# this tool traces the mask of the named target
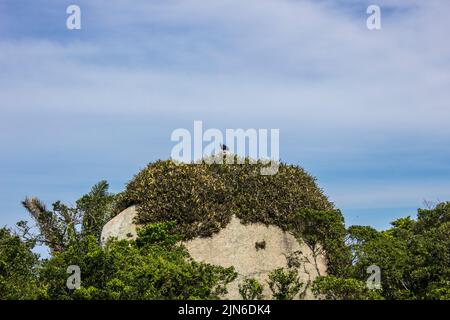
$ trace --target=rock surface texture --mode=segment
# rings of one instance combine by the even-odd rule
[[[137,235],[137,227],[134,221],[137,214],[136,208],[135,206],[131,206],[120,213],[112,219],[106,223],[102,230],[101,237],[101,241],[103,245],[109,238],[116,238],[119,240],[128,240],[135,239]]]
[[[270,300],[271,294],[267,282],[269,273],[279,267],[288,268],[288,261],[296,263],[299,276],[301,281],[306,284],[310,284],[317,276],[326,274],[326,260],[323,255],[313,256],[312,252],[307,245],[298,241],[293,235],[274,226],[257,223],[243,225],[238,218],[233,217],[230,223],[218,233],[209,238],[196,238],[183,243],[194,260],[225,267],[234,266],[238,276],[228,287],[228,294],[223,298],[228,299],[241,299],[238,287],[245,278],[256,278],[264,287],[264,297]],[[106,224],[102,232],[102,241],[104,242],[110,237],[121,239],[131,239],[136,237],[136,226],[133,221],[137,213],[135,207],[130,207],[122,212]],[[308,285],[307,288],[297,297],[303,299],[314,299]]]

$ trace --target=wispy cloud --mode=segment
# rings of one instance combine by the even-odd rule
[[[346,1],[238,0],[206,1],[196,0],[134,1],[130,4],[116,0],[104,1],[76,1],[82,9],[82,31],[65,30],[65,6],[71,3],[67,1],[2,2],[0,13],[0,128],[0,147],[12,157],[19,157],[17,141],[39,141],[43,151],[37,154],[45,160],[47,152],[64,141],[67,147],[93,149],[97,146],[86,135],[97,135],[104,145],[115,146],[114,137],[120,136],[122,152],[131,152],[140,147],[136,142],[136,130],[145,137],[169,138],[166,132],[181,126],[190,126],[194,119],[205,120],[208,127],[272,127],[281,129],[281,151],[283,159],[304,163],[316,174],[330,175],[329,191],[342,207],[373,205],[371,184],[377,183],[371,172],[382,172],[383,180],[390,176],[410,186],[412,195],[419,197],[421,178],[432,171],[436,187],[431,189],[437,194],[444,178],[450,177],[449,154],[443,150],[450,141],[450,90],[450,45],[447,40],[450,23],[447,17],[450,7],[449,1],[375,1],[382,7],[382,30],[370,32],[365,26],[366,8],[372,1]],[[334,183],[351,175],[354,168],[359,169],[357,176],[368,178],[356,186],[362,192],[356,204],[341,190],[351,190],[356,182]],[[74,118],[72,128],[85,130],[76,134],[63,126],[55,126],[50,119]],[[381,188],[377,199],[388,199],[394,189]],[[171,150],[161,147],[154,150],[155,157],[167,157]],[[100,124],[101,132],[85,119],[110,119]],[[39,118],[47,129],[31,125],[33,117]],[[152,124],[158,123],[161,127],[147,128],[143,119]],[[147,159],[150,151],[139,155],[143,164]],[[429,155],[427,165],[423,164],[422,151]],[[405,174],[400,177],[395,173],[405,167]],[[9,168],[19,175],[20,168]],[[120,135],[114,130],[121,126]],[[170,147],[170,141],[161,144]]]

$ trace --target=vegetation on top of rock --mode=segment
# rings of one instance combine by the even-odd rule
[[[119,196],[110,195],[106,181],[95,185],[89,193],[78,200],[75,206],[68,206],[57,200],[50,211],[38,198],[26,198],[23,204],[36,224],[30,227],[25,221],[18,222],[16,232],[4,228],[0,229],[0,299],[219,299],[236,275],[233,268],[224,268],[193,261],[178,240],[196,236],[207,236],[221,229],[235,213],[244,223],[257,222],[275,225],[290,232],[310,248],[314,257],[325,253],[328,264],[327,274],[317,278],[312,285],[312,292],[320,299],[450,299],[450,202],[441,203],[427,209],[419,209],[417,219],[406,217],[394,221],[390,229],[381,231],[365,226],[352,226],[345,230],[341,212],[335,209],[316,185],[314,179],[298,167],[281,164],[277,176],[261,176],[258,171],[262,164],[226,165],[176,165],[169,161],[158,161],[139,173]],[[118,210],[133,204],[139,204],[139,222],[146,224],[140,231],[136,240],[110,241],[105,247],[99,246],[100,228]],[[289,299],[298,294],[300,287],[299,280],[286,270],[272,271],[269,284],[276,299]],[[66,288],[67,267],[71,265],[78,265],[82,271],[81,288],[74,290]],[[249,299],[261,299],[261,285],[253,280],[248,280],[239,286],[241,295]],[[367,289],[368,267],[376,265],[381,271],[381,289]],[[47,259],[41,259],[31,251],[36,243],[49,246],[51,256]],[[302,262],[294,256],[288,258],[288,268],[298,268]]]
[[[227,225],[234,214],[245,223],[260,223],[276,225],[285,230],[289,230],[292,216],[300,209],[332,210],[333,206],[317,185],[314,178],[298,166],[284,164],[280,164],[278,174],[264,176],[259,173],[263,163],[250,164],[249,159],[245,159],[245,164],[208,164],[204,162],[195,164],[177,164],[169,160],[152,163],[134,177],[128,184],[125,190],[119,197],[116,211],[120,211],[133,204],[137,205],[139,224],[144,224],[171,220],[177,222],[177,231],[187,239],[199,236],[210,236]]]
[[[344,243],[345,229],[342,215],[327,198],[317,185],[315,179],[300,167],[281,163],[276,175],[261,175],[260,171],[265,164],[258,162],[251,163],[249,158],[241,159],[242,164],[213,163],[207,160],[193,164],[179,164],[169,160],[152,163],[136,175],[128,184],[124,192],[118,195],[116,210],[118,212],[131,205],[137,205],[138,216],[136,223],[143,224],[171,221],[176,221],[176,232],[182,235],[185,240],[200,236],[207,237],[219,231],[229,223],[232,216],[236,215],[244,223],[259,223],[278,226],[283,230],[292,232],[299,240],[305,240],[315,253],[327,255],[332,273],[339,274],[339,264],[345,263],[342,259],[346,252]]]

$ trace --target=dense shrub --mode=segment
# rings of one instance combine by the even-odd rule
[[[298,238],[302,240],[310,249],[315,260],[320,256],[325,256],[327,260],[327,273],[340,276],[344,276],[348,274],[351,261],[351,252],[345,243],[346,231],[342,214],[339,210],[328,210],[301,209],[292,214],[287,228]],[[318,268],[317,273],[321,275]],[[315,261],[316,269],[318,265]]]
[[[38,256],[31,251],[33,245],[24,242],[17,236],[13,235],[7,228],[0,228],[0,300],[9,299],[31,299],[37,296],[39,289],[37,282],[37,276]]]
[[[381,289],[376,292],[372,291],[371,294],[379,295],[385,299],[450,299],[450,202],[439,204],[432,208],[418,210],[417,220],[407,217],[393,221],[390,229],[383,231],[378,231],[368,226],[353,226],[348,229],[348,247],[352,255],[352,263],[347,267],[348,272],[345,277],[338,278],[329,276],[318,278],[313,285],[315,292],[327,298],[338,299],[372,299],[364,285],[368,277],[368,267],[374,265],[380,268]]]
[[[278,268],[269,273],[268,278],[268,284],[271,291],[275,300],[293,300],[301,291],[303,287],[304,290],[304,284],[299,279],[297,270],[291,269]]]
[[[254,223],[258,222],[276,225],[285,230],[289,230],[292,218],[299,209],[307,208],[321,210],[332,210],[333,206],[317,185],[315,179],[298,166],[280,164],[278,174],[265,176],[260,174],[262,163],[250,164],[246,158],[244,164],[208,164],[204,163],[192,164],[176,164],[169,160],[152,163],[133,178],[119,198],[117,206],[117,212],[132,204],[138,204],[138,223],[144,224],[172,220],[177,222],[178,231],[187,239],[199,236],[210,236],[228,224],[233,213],[245,223]]]
[[[366,283],[363,281],[351,278],[340,278],[333,276],[321,276],[316,279],[313,284],[312,290],[315,295],[321,298],[329,300],[379,300],[383,299],[379,292],[376,290],[371,290],[366,287]]]
[[[248,279],[246,279],[241,283],[239,285],[239,292],[243,300],[259,300],[263,299],[263,287],[256,279],[252,278]]]
[[[40,271],[40,280],[45,286],[46,290],[39,298],[44,299],[136,299],[140,300],[153,299],[218,299],[220,295],[226,293],[226,285],[236,278],[236,274],[232,268],[225,268],[194,261],[190,258],[186,249],[177,242],[178,238],[172,230],[173,223],[150,224],[139,230],[137,241],[110,241],[105,248],[100,247],[94,236],[89,236],[46,261]],[[81,271],[81,288],[74,290],[69,290],[66,286],[67,275],[66,270],[69,265],[79,266]]]

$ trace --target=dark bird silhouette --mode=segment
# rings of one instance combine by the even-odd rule
[[[230,149],[224,144],[220,144],[220,149],[221,147],[222,151],[227,151]]]

